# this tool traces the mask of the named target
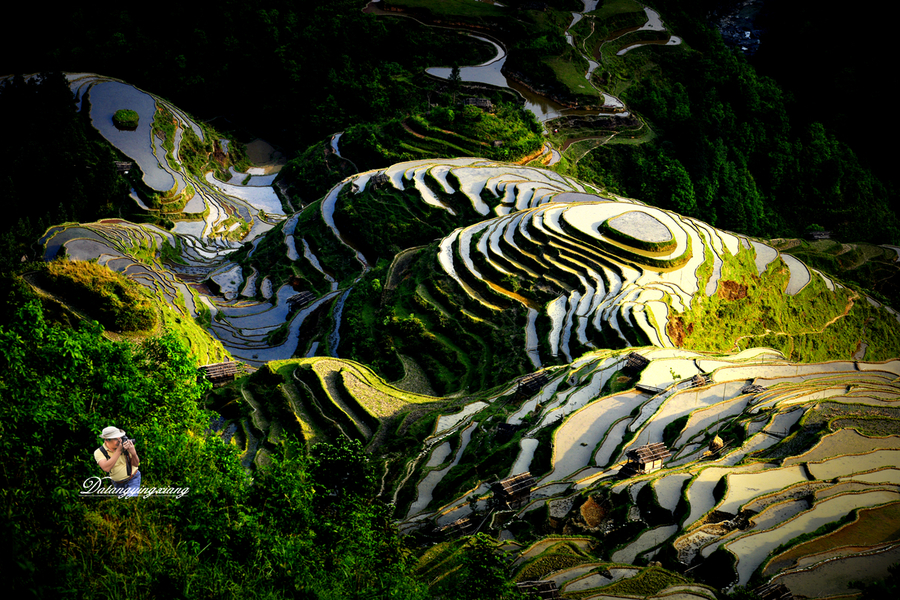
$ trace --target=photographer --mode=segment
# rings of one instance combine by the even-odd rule
[[[110,426],[103,429],[100,435],[104,442],[94,453],[94,457],[101,469],[109,474],[116,489],[126,489],[124,496],[137,496],[141,480],[141,475],[138,469],[140,462],[133,440],[127,438],[125,432],[115,427]]]

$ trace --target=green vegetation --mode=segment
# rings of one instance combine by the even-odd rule
[[[139,123],[139,116],[136,111],[128,109],[120,109],[115,112],[113,116],[113,121],[116,127],[120,129],[132,130],[136,129]]]
[[[603,593],[611,595],[627,595],[648,596],[658,593],[667,587],[687,583],[688,581],[685,577],[658,567],[648,567],[635,576],[612,584],[603,588]]]
[[[68,302],[102,324],[106,328],[119,332],[149,331],[155,328],[158,321],[157,310],[144,287],[133,282],[124,276],[96,263],[81,261],[71,262],[64,259],[47,263],[38,278],[42,287],[59,296],[65,297]]]
[[[519,569],[514,578],[515,581],[533,581],[538,580],[552,572],[590,562],[590,558],[585,556],[581,550],[573,545],[565,542],[561,542],[552,546],[533,559],[529,560]]]
[[[794,296],[783,294],[791,275],[782,260],[773,261],[762,275],[758,275],[751,251],[741,249],[737,256],[723,264],[718,293],[711,296],[698,295],[689,310],[680,316],[685,348],[703,351],[728,351],[732,349],[762,346],[778,349],[791,359],[811,362],[827,360],[834,357],[852,357],[859,340],[871,340],[883,350],[867,356],[867,360],[879,360],[899,355],[900,351],[900,333],[879,310],[847,288],[837,289],[832,294],[820,277],[813,275],[809,284]],[[722,281],[731,281],[746,288],[746,296],[732,299],[723,292]],[[771,333],[763,335],[756,333],[761,328]]]
[[[244,597],[361,597],[389,590],[406,598],[423,598],[424,588],[412,578],[410,560],[382,505],[370,500],[377,484],[372,464],[357,444],[320,444],[308,455],[286,436],[273,450],[271,467],[259,468],[251,481],[239,464],[236,450],[208,431],[210,415],[197,405],[206,389],[185,347],[171,334],[137,345],[106,340],[95,326],[71,331],[47,323],[37,302],[23,306],[13,327],[0,326],[0,405],[3,427],[0,507],[6,515],[13,510],[16,520],[4,520],[3,528],[19,560],[9,566],[7,588],[14,594],[78,588],[81,598],[106,597],[113,587],[132,597],[206,597],[211,589]],[[153,497],[132,501],[79,497],[82,481],[101,473],[88,454],[98,445],[98,431],[114,422],[136,439],[142,460],[143,488],[179,487],[189,490],[181,497]],[[64,477],[51,485],[43,474],[58,468]],[[113,566],[123,561],[137,568],[127,575]],[[52,456],[46,452],[48,439],[53,440]],[[261,379],[255,389],[267,388]]]

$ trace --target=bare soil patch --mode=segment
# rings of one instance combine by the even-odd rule
[[[666,327],[668,336],[677,347],[683,347],[684,340],[688,335],[693,334],[694,324],[692,323],[685,327],[683,318],[680,316],[670,316]]]
[[[732,301],[741,299],[747,297],[747,286],[738,283],[734,281],[724,280],[720,282],[718,290],[718,295],[725,300]]]

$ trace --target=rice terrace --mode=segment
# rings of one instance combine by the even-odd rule
[[[688,85],[703,69],[698,26],[669,2],[647,5],[631,0],[528,2],[386,0],[336,3],[354,15],[332,29],[378,26],[377,35],[439,40],[468,61],[409,67],[400,59],[371,68],[376,87],[399,86],[411,104],[367,120],[331,96],[346,123],[302,116],[327,132],[284,157],[274,146],[173,96],[116,76],[77,71],[0,78],[0,100],[58,87],[100,159],[82,171],[110,170],[108,186],[120,204],[91,213],[48,208],[33,239],[10,246],[9,307],[0,328],[4,435],[4,484],[11,489],[39,480],[37,492],[3,492],[9,515],[53,496],[51,509],[28,508],[21,526],[6,525],[20,555],[67,566],[51,588],[90,598],[115,588],[127,597],[480,598],[865,598],[895,580],[900,553],[900,313],[896,301],[900,252],[892,217],[828,199],[778,208],[792,167],[833,138],[786,137],[777,177],[748,171],[770,159],[704,132],[711,153],[695,162],[674,158],[672,138],[716,118],[716,132],[745,122],[777,130],[771,99],[760,93],[744,117]],[[75,501],[80,478],[97,470],[83,455],[103,426],[117,423],[141,442],[142,472],[193,490],[176,504],[163,499]],[[43,440],[59,440],[66,490],[18,466]],[[804,191],[851,170],[832,150]],[[11,579],[40,591],[38,572],[22,562]],[[263,21],[292,39],[277,21],[299,22],[286,6]],[[138,566],[130,577],[104,566],[133,559]],[[11,176],[1,189],[12,199],[27,197]],[[860,240],[834,239],[810,218]],[[296,134],[277,119],[272,132]]]

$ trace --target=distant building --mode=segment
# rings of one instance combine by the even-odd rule
[[[516,584],[518,590],[530,598],[537,598],[542,600],[549,599],[556,599],[561,598],[556,582],[552,580],[542,580],[538,581],[525,581]]]
[[[626,373],[633,376],[637,374],[645,368],[650,362],[650,360],[641,355],[634,352],[632,352],[625,356],[625,363],[622,370]]]
[[[541,371],[527,375],[519,380],[516,391],[516,400],[519,401],[523,399],[534,395],[549,382],[549,377],[545,372]]]
[[[455,521],[440,528],[438,532],[446,537],[454,537],[474,534],[475,527],[470,517],[464,517]]]
[[[491,100],[486,98],[467,98],[463,101],[465,105],[472,105],[483,110],[489,111],[493,110],[493,106]]]
[[[311,302],[316,298],[315,294],[309,291],[302,291],[290,297],[287,301],[290,311],[292,312]]]
[[[815,241],[818,240],[831,239],[831,231],[809,231],[805,234],[808,239]]]

